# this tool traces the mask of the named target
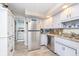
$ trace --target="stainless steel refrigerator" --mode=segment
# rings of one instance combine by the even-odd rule
[[[28,50],[33,50],[40,49],[40,22],[35,20],[31,20],[33,21],[28,22]]]

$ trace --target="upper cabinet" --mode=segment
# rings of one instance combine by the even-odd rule
[[[75,4],[77,5],[74,5],[63,10],[60,14],[60,21],[63,22],[74,20],[79,18],[79,4]]]
[[[42,26],[43,24],[42,28],[65,28],[62,22],[70,22],[70,21],[79,19],[79,4],[72,4],[72,5],[66,8],[59,13],[55,15],[54,16],[49,18],[45,20],[44,19]],[[74,21],[73,24],[71,24],[67,27],[71,27],[71,25],[74,25],[72,27],[75,26]],[[79,27],[79,25],[77,23],[78,27]]]
[[[14,35],[14,16],[9,9],[1,7],[0,8],[0,37],[6,37]]]
[[[66,21],[69,17],[68,8],[66,9],[60,13],[60,18],[61,22],[64,21]]]
[[[76,16],[76,18],[79,17],[79,4],[72,6],[71,11],[71,17],[75,18]]]
[[[40,28],[44,28],[44,20],[40,20]]]
[[[51,17],[49,18],[41,21],[42,26],[40,27],[42,28],[46,28],[47,29],[52,28],[53,20],[53,18]]]
[[[56,14],[58,15],[53,16],[53,26],[51,27],[56,28],[62,28],[62,23],[60,21],[60,14]]]

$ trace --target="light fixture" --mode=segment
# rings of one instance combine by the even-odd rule
[[[64,9],[68,7],[68,5],[64,5],[62,8]]]
[[[48,18],[51,16],[46,16]]]

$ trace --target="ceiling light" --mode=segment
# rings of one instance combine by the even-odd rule
[[[64,5],[62,8],[64,9],[68,7],[68,5]]]
[[[50,16],[47,16],[48,19]]]

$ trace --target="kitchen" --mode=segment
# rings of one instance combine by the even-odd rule
[[[0,56],[30,56],[28,55],[33,56],[79,56],[79,45],[78,47],[79,43],[79,3],[0,3],[0,25],[1,23],[0,28]],[[45,10],[40,10],[43,9]]]

